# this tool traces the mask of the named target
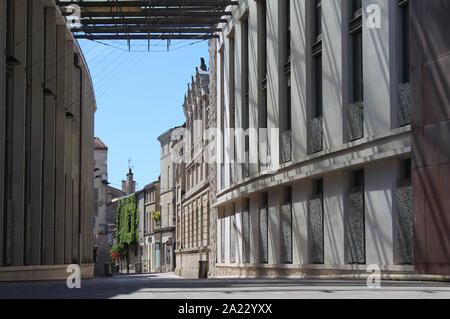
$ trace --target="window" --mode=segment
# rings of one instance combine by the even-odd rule
[[[235,40],[234,35],[229,38],[229,103],[230,121],[229,128],[235,128],[236,115],[235,94]],[[230,180],[231,178],[231,183],[235,183],[235,171],[236,149],[236,143],[235,136],[233,133],[230,139],[232,144],[231,146],[233,149],[231,163],[230,167],[231,169]]]
[[[322,4],[321,0],[315,0],[314,14],[313,17],[314,22],[313,45],[312,49],[313,55],[313,62],[314,66],[313,69],[314,97],[314,101],[313,118],[317,118],[322,116],[322,26],[321,22],[322,16],[322,12],[321,8]]]
[[[349,51],[350,55],[349,68],[349,74],[350,78],[349,85],[349,95],[347,109],[347,115],[348,140],[353,141],[364,137],[364,102],[363,63],[363,45],[361,1],[352,1],[351,12],[351,18],[349,22],[350,39],[349,44],[350,44]]]
[[[224,156],[225,152],[224,123],[224,102],[225,104],[224,95],[224,83],[225,79],[224,72],[224,51],[222,47],[219,52],[220,58],[220,109],[221,107],[220,114],[220,123],[221,141],[222,145],[221,146],[221,152],[220,175],[220,189],[224,190],[225,186],[225,171]]]
[[[353,15],[357,15],[361,13],[362,5],[362,0],[352,0],[352,11]]]
[[[170,180],[170,166],[168,166],[167,171],[167,189],[171,188],[170,187],[170,183],[171,185]]]
[[[259,107],[258,112],[258,128],[263,129],[268,127],[268,118],[267,109],[268,99],[267,60],[267,5],[265,0],[258,1],[258,52],[259,56],[258,77],[258,88],[259,86],[258,103]],[[267,144],[268,139],[266,134],[259,134],[259,144]],[[265,163],[261,163],[260,170],[264,170]],[[269,154],[260,154],[264,156]]]
[[[322,22],[321,24],[322,16],[322,2],[319,0],[315,0],[313,9],[312,44],[312,61],[313,65],[312,70],[312,85],[313,91],[312,96],[312,100],[310,136],[310,153],[316,153],[323,150],[323,134],[322,111],[322,104],[323,100],[322,87],[323,74],[322,69]]]
[[[283,14],[286,18],[282,20],[285,24],[284,27],[283,34],[285,34],[284,42],[284,46],[285,56],[283,61],[284,65],[284,69],[285,75],[283,84],[285,95],[284,100],[285,98],[284,118],[282,124],[283,132],[281,138],[281,153],[282,159],[280,160],[284,163],[291,160],[292,141],[291,136],[291,63],[290,59],[291,53],[291,31],[290,6],[291,2],[288,0],[283,1],[284,6],[283,10]]]
[[[241,49],[242,47],[242,60],[243,58],[242,67],[243,68],[242,75],[242,85],[244,94],[242,95],[243,115],[243,123],[242,127],[245,132],[249,127],[249,116],[250,96],[249,89],[250,91],[249,78],[249,37],[248,16],[242,22],[241,32],[242,32],[241,38],[242,40]],[[249,176],[248,161],[249,163],[249,136],[245,134],[244,147],[244,153],[245,159],[244,163],[243,176],[244,178]]]
[[[315,0],[314,13],[313,17],[314,21],[314,35],[313,42],[316,42],[321,39],[322,33],[322,23],[321,19],[322,15],[322,1],[320,0]]]
[[[361,4],[361,0],[353,0],[352,5],[352,18],[350,22],[351,45],[352,63],[351,61],[352,87],[352,102],[354,103],[363,101],[363,75],[362,36],[362,21]]]
[[[322,84],[322,57],[321,52],[315,56],[314,59],[314,110],[313,114],[314,118],[318,118],[322,116],[323,101]]]
[[[285,60],[286,60],[290,59],[291,53],[291,5],[291,1],[289,0],[285,0],[285,4],[286,26],[285,34],[286,38],[285,40],[286,54]]]
[[[401,66],[400,75],[400,83],[410,83],[410,47],[409,38],[410,34],[409,29],[410,14],[409,5],[409,0],[399,0],[399,20],[400,24],[399,29],[400,32],[399,37],[400,55],[401,59],[400,68]]]

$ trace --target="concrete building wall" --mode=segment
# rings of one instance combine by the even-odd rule
[[[382,29],[369,28],[365,22],[368,17],[366,11],[369,1],[363,1],[361,20],[364,96],[363,136],[349,143],[348,128],[352,119],[347,115],[353,78],[351,68],[355,62],[350,53],[352,42],[349,32],[351,9],[346,1],[322,0],[322,34],[321,41],[322,71],[316,74],[313,65],[313,52],[318,44],[313,39],[315,11],[310,2],[290,1],[291,36],[290,41],[290,61],[292,141],[292,160],[282,164],[278,137],[270,141],[271,166],[269,171],[256,173],[251,180],[239,175],[235,183],[230,182],[230,165],[226,164],[223,178],[218,165],[218,183],[225,179],[225,187],[217,190],[213,208],[219,212],[217,220],[217,259],[215,276],[295,276],[314,275],[363,274],[368,264],[377,264],[390,273],[412,273],[414,266],[401,264],[397,261],[400,228],[397,210],[399,179],[402,173],[400,164],[411,157],[411,125],[399,127],[398,118],[399,107],[398,94],[399,69],[393,66],[400,63],[399,42],[399,9],[396,2],[379,1]],[[222,25],[223,31],[217,44],[209,46],[219,65],[217,69],[217,85],[211,95],[216,96],[216,110],[224,120],[225,128],[230,126],[231,102],[235,101],[237,124],[241,120],[244,85],[241,80],[242,71],[241,38],[242,21],[249,17],[249,40],[253,45],[249,66],[250,96],[250,126],[262,122],[256,118],[262,115],[259,109],[263,101],[261,70],[258,61],[264,56],[258,46],[262,39],[263,30],[258,20],[261,15],[262,1],[239,1],[228,22]],[[267,0],[267,120],[269,128],[284,130],[287,107],[285,72],[286,60],[285,6],[280,1]],[[322,120],[323,150],[311,153],[311,121],[315,101],[314,78],[322,77]],[[362,229],[358,229],[364,253],[364,264],[351,264],[347,255],[351,243],[347,233],[354,225],[346,225],[354,209],[362,209]],[[289,186],[292,190],[291,208],[292,232],[292,263],[284,263],[287,236],[282,231],[287,210],[286,195]],[[250,215],[250,263],[242,263],[243,242],[242,203],[248,199]],[[362,205],[353,208],[350,192],[356,182],[354,171],[364,169]],[[267,264],[261,263],[265,240],[264,194],[267,194]],[[232,221],[237,221],[236,259],[231,261]],[[225,145],[217,144],[217,154],[229,151],[231,138],[225,136]],[[230,58],[233,38],[235,58]],[[232,81],[233,64],[236,80]]]
[[[2,1],[0,4],[0,34],[2,35],[0,39],[0,52],[5,52],[6,46],[6,14],[7,10],[6,5],[6,1]],[[6,103],[2,102],[0,105],[0,154],[5,154],[5,138],[6,116]],[[4,223],[0,223],[0,264],[3,265],[4,263],[4,239],[5,227]],[[5,196],[4,192],[0,192],[0,219],[4,221],[4,217],[5,211],[4,209],[5,205]],[[2,74],[0,77],[0,95],[4,100],[5,94],[5,75]],[[0,58],[0,70],[6,70],[6,57],[3,53]],[[5,173],[3,169],[0,172],[0,185],[5,185]],[[0,156],[0,167],[4,167],[4,156]]]
[[[445,275],[450,274],[450,243],[448,230],[450,226],[449,192],[450,152],[448,140],[450,129],[450,98],[449,94],[450,80],[449,76],[450,64],[450,36],[448,31],[450,23],[446,13],[450,8],[450,1],[427,1],[411,0],[411,82],[411,98],[413,137],[413,172],[415,253],[416,269],[418,273]]]
[[[92,263],[92,191],[93,151],[91,142],[93,133],[93,116],[95,109],[95,101],[88,69],[78,45],[66,26],[65,20],[53,1],[2,1],[0,24],[2,56],[1,60],[0,91],[2,120],[0,127],[2,170],[0,174],[1,189],[0,204],[2,220],[0,249],[1,253],[0,266],[18,266],[18,277],[22,269],[32,265],[62,265],[75,262],[86,265]],[[77,99],[79,88],[75,76],[74,55],[78,55],[84,86],[82,100]],[[87,193],[82,201],[83,206],[69,204],[79,198],[71,191],[78,186]],[[83,123],[81,138],[72,139],[81,128],[76,124]],[[78,216],[82,217],[82,232],[78,232]],[[82,116],[78,109],[81,103],[85,111]],[[67,231],[69,225],[73,226],[73,231]],[[40,272],[36,271],[36,277],[43,276]],[[85,150],[79,158],[80,149]],[[77,182],[73,181],[74,176],[78,176]],[[81,184],[77,183],[81,174]]]

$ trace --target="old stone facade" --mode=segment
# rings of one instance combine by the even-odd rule
[[[175,165],[171,155],[172,132],[178,128],[172,128],[157,138],[161,146],[161,153],[160,157],[161,161],[160,196],[160,224],[156,225],[153,236],[155,245],[155,270],[158,272],[167,272],[174,271],[175,267],[175,241],[176,219],[175,211],[176,199]]]
[[[108,230],[107,221],[107,190],[108,186],[107,159],[108,148],[99,137],[94,137],[93,143],[94,149],[94,171],[93,175],[94,181],[94,210],[93,214],[94,222],[94,226],[93,233],[95,242],[94,243],[94,253],[95,271],[95,275],[104,275],[104,263],[109,261],[109,247],[107,239]]]
[[[84,276],[93,277],[93,176],[94,150],[92,145],[96,104],[88,67],[78,44],[66,25],[66,21],[53,1],[2,0],[0,6],[0,210],[0,280],[46,279],[49,274],[47,269],[52,268],[55,273],[65,273],[65,265],[75,263],[82,265]],[[14,266],[15,275],[1,276],[5,272],[10,271],[10,266]]]
[[[412,147],[409,98],[410,90],[408,29],[409,1],[296,1],[239,1],[228,22],[221,25],[220,39],[210,41],[211,67],[217,80],[211,87],[211,105],[214,105],[218,130],[215,154],[217,159],[216,189],[211,212],[218,212],[211,224],[216,250],[213,276],[295,276],[316,275],[333,276],[366,274],[367,266],[375,263],[386,274],[414,274],[414,227],[411,170],[411,151]],[[383,12],[389,12],[389,22],[381,28],[368,27],[366,6],[376,3]],[[226,134],[228,129],[238,129],[249,132],[241,138],[233,133]]]
[[[210,243],[210,213],[209,174],[208,166],[204,159],[207,157],[209,140],[205,138],[209,122],[208,118],[210,109],[209,100],[209,73],[203,59],[200,68],[196,68],[196,75],[192,78],[192,82],[189,86],[183,106],[183,110],[186,118],[186,130],[182,140],[171,147],[182,156],[183,161],[177,165],[176,175],[177,205],[177,228],[176,255],[177,273],[184,277],[193,278],[206,278],[208,274]]]

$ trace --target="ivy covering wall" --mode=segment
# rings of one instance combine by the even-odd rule
[[[122,252],[127,249],[130,245],[135,243],[139,241],[139,211],[135,195],[134,194],[125,198],[119,199],[118,204],[116,215],[116,234],[115,232],[116,245],[112,248],[113,251]]]

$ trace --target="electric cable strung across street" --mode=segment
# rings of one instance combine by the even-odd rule
[[[228,6],[237,5],[238,1],[220,0],[156,0],[134,1],[88,1],[58,1],[57,3],[62,9],[63,13],[66,17],[77,16],[79,20],[78,25],[74,24],[71,29],[77,39],[104,40],[127,40],[130,47],[130,40],[167,40],[167,47],[171,44],[170,40],[205,40],[218,37],[216,33],[221,31],[217,24],[227,21],[227,17],[231,15],[231,11],[226,10]],[[80,10],[74,14],[72,6],[78,6]]]

